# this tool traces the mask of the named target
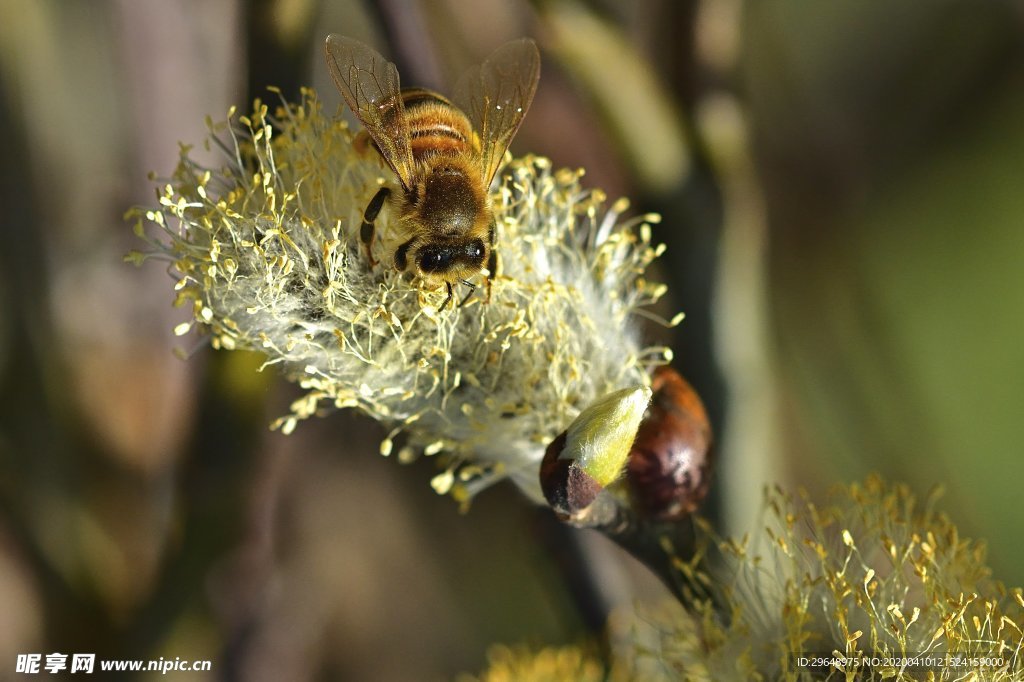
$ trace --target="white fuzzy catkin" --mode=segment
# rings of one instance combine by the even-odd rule
[[[497,226],[498,272],[487,304],[483,274],[465,305],[438,310],[445,296],[444,286],[434,289],[390,265],[404,230],[389,205],[376,220],[375,267],[371,267],[359,238],[362,211],[381,183],[394,184],[393,174],[373,152],[359,151],[345,122],[324,116],[312,91],[305,91],[301,104],[282,104],[273,115],[258,101],[253,113],[211,128],[211,141],[226,151],[226,165],[219,169],[198,167],[185,147],[174,176],[160,188],[159,208],[135,211],[137,230],[152,246],[144,256],[170,256],[181,302],[193,304],[195,323],[217,349],[258,349],[308,391],[276,425],[288,434],[299,421],[331,407],[355,407],[393,429],[380,450],[390,454],[395,439],[404,432],[403,458],[420,451],[440,457],[444,472],[435,479],[435,488],[464,500],[499,477],[510,476],[533,500],[542,500],[536,473],[546,445],[590,403],[613,390],[649,383],[649,371],[669,358],[668,349],[643,347],[633,312],[655,301],[665,289],[644,279],[644,270],[662,251],[650,243],[650,216],[619,223],[626,201],[607,206],[602,192],[581,187],[581,171],[553,170],[548,159],[530,156],[508,162],[491,188]]]

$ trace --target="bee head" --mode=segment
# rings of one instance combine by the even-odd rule
[[[453,242],[428,242],[417,250],[414,257],[417,268],[423,274],[436,276],[445,279],[457,279],[474,274],[482,268],[487,256],[487,247],[482,239],[472,239],[467,241]]]
[[[411,238],[395,252],[395,267],[404,271],[409,264],[427,279],[452,283],[472,277],[481,271],[488,259],[493,238],[492,229],[494,221],[486,195],[486,189],[479,181],[479,174],[466,169],[463,158],[436,157],[430,160],[415,184],[405,190],[402,217]]]

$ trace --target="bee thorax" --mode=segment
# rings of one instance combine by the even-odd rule
[[[484,208],[482,198],[478,196],[470,179],[460,169],[438,168],[427,177],[418,208],[419,216],[425,226],[439,236],[455,237],[469,233],[477,222]]]

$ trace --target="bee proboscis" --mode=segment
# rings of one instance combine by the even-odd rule
[[[389,199],[397,209],[404,240],[392,255],[395,268],[404,272],[411,264],[418,275],[430,285],[446,284],[447,296],[441,310],[452,300],[452,284],[460,282],[474,289],[469,279],[487,267],[488,300],[490,295],[490,278],[495,274],[495,224],[489,188],[507,149],[533,99],[540,73],[540,56],[534,41],[525,38],[502,45],[482,64],[469,70],[459,81],[452,101],[437,93],[423,88],[401,88],[397,67],[373,49],[351,38],[331,33],[326,40],[327,64],[337,87],[397,179],[399,192],[386,184],[373,196],[364,212],[360,235],[371,263],[376,217]]]

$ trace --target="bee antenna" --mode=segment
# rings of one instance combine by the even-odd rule
[[[460,308],[464,306],[474,294],[476,286],[472,283],[465,279],[458,280],[463,284],[469,288],[469,291],[459,304],[458,307]]]

